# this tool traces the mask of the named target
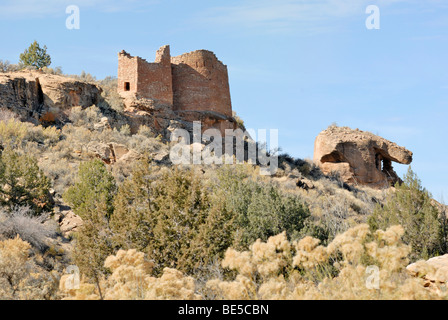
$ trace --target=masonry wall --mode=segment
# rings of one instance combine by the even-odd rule
[[[137,61],[137,57],[133,57],[127,53],[124,50],[118,54],[118,86],[117,90],[119,94],[124,94],[129,93],[133,94],[137,93],[137,76],[138,72]],[[129,84],[129,91],[125,91],[125,84],[127,81]]]
[[[164,46],[157,51],[156,58],[154,63],[148,63],[145,59],[138,58],[138,67],[137,71],[138,75],[138,82],[137,86],[138,90],[138,96],[149,99],[153,99],[160,103],[167,104],[171,106],[173,105],[173,91],[172,84],[171,61],[169,46]]]
[[[213,111],[218,112],[227,116],[232,116],[232,111],[230,93],[227,68],[222,62],[218,60],[214,53],[204,50],[199,50],[171,58],[172,68],[173,96],[173,102],[174,110],[191,111]]]
[[[229,85],[227,66],[217,59],[214,53],[206,50],[199,50],[171,58],[169,46],[163,46],[157,51],[155,62],[150,63],[139,57],[133,57],[124,51],[119,53],[118,83],[118,91],[123,97],[128,94],[143,98],[152,99],[159,103],[166,104],[176,111],[188,112],[197,111],[212,111],[232,118],[232,110]]]

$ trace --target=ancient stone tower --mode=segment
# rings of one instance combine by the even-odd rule
[[[198,111],[202,116],[204,112],[217,118],[223,118],[232,117],[232,111],[227,68],[222,62],[218,60],[214,53],[206,50],[198,50],[171,58],[169,46],[163,46],[157,51],[155,62],[150,63],[139,57],[134,57],[123,51],[119,53],[118,78],[118,91],[122,97],[133,96],[137,98],[152,99],[155,103],[164,105],[183,114],[188,118],[197,118]]]

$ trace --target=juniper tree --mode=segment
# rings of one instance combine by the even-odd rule
[[[84,219],[93,204],[100,201],[106,205],[105,214],[109,218],[113,211],[113,200],[116,189],[115,179],[107,169],[104,163],[100,159],[96,159],[80,164],[78,174],[77,182],[64,193],[63,197],[66,202],[70,204],[74,212],[82,218]]]
[[[395,191],[390,193],[384,205],[378,204],[374,210],[373,214],[367,219],[372,230],[385,229],[394,225],[399,225],[403,226],[405,233],[402,240],[407,244],[411,246],[412,250],[410,258],[414,261],[422,258],[426,259],[433,256],[445,253],[446,247],[445,239],[443,237],[443,224],[438,209],[433,205],[430,193],[426,189],[422,187],[421,182],[410,166],[402,184],[395,184]]]
[[[45,176],[42,170],[38,167],[37,162],[34,158],[26,155],[22,155],[8,148],[1,153],[0,160],[0,203],[5,206],[11,209],[17,206],[28,206],[35,215],[37,215],[45,211],[50,211],[52,207],[51,195],[49,195],[50,183],[49,179]]]
[[[47,48],[45,45],[42,49],[38,42],[34,41],[29,48],[24,51],[20,56],[20,63],[26,66],[31,66],[37,68],[37,69],[47,67],[51,64],[51,57],[47,52]]]

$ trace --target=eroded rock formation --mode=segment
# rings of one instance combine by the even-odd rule
[[[74,106],[88,107],[98,103],[101,98],[101,89],[96,85],[80,81],[67,77],[47,74],[37,71],[21,71],[12,73],[0,74],[0,108],[5,108],[13,111],[24,121],[54,120],[65,119],[69,110]]]
[[[340,127],[332,126],[320,133],[315,140],[314,153],[314,160],[325,174],[329,174],[336,171],[344,182],[352,184],[366,185],[372,187],[381,188],[390,186],[401,180],[392,168],[392,162],[396,162],[402,164],[410,164],[412,160],[412,152],[392,142],[368,132],[365,132],[358,129],[354,130],[347,127]]]

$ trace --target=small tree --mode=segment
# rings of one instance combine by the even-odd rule
[[[45,45],[42,49],[36,40],[29,46],[29,48],[24,51],[24,53],[20,54],[20,63],[26,66],[32,66],[36,68],[41,68],[48,67],[51,63],[51,58],[49,54],[47,54],[47,48]]]
[[[100,298],[103,299],[103,295],[100,284],[101,281],[108,272],[107,268],[104,267],[104,262],[108,256],[114,254],[114,246],[112,240],[112,236],[107,215],[107,206],[103,198],[90,201],[83,207],[83,224],[76,235],[76,243],[72,255],[74,263],[79,267],[81,273],[91,280],[96,284]]]
[[[383,206],[377,205],[373,213],[368,220],[371,230],[384,229],[394,225],[401,225],[406,230],[402,240],[407,244],[410,245],[412,249],[410,257],[413,261],[420,259],[427,259],[430,257],[445,253],[446,247],[445,239],[443,237],[443,226],[439,211],[432,203],[431,196],[429,192],[421,186],[421,182],[409,166],[408,171],[404,177],[404,182],[400,186],[397,182],[395,192],[391,193]]]
[[[46,211],[51,211],[51,198],[49,194],[50,184],[49,180],[39,168],[35,159],[29,156],[19,154],[12,150],[8,149],[3,151],[0,160],[0,203],[5,206],[12,208],[16,206],[28,206],[36,215]]]
[[[226,199],[225,206],[228,211],[233,213],[235,221],[234,226],[236,230],[233,246],[239,249],[248,249],[249,246],[258,239],[265,241],[270,237],[285,231],[290,239],[297,239],[301,234],[302,230],[309,219],[310,215],[309,209],[305,203],[300,197],[293,195],[289,195],[283,192],[275,185],[256,180],[250,173],[245,172],[246,168],[230,166],[221,168],[218,173],[219,180],[215,187],[214,194],[224,193]]]
[[[104,202],[106,207],[105,212],[109,218],[113,211],[113,199],[116,189],[115,179],[107,169],[104,163],[98,159],[94,160],[82,163],[79,167],[78,176],[78,181],[64,193],[63,197],[65,201],[71,205],[75,213],[84,219],[87,213],[90,209],[93,203],[100,201]]]
[[[113,212],[113,201],[116,190],[115,180],[101,160],[95,159],[81,164],[78,173],[78,181],[64,193],[63,198],[67,202],[72,206],[74,212],[83,219],[83,224],[80,230],[76,235],[77,240],[73,253],[73,258],[75,263],[80,269],[82,273],[95,282],[101,298],[102,298],[102,293],[100,285],[100,281],[107,271],[104,267],[104,261],[109,255],[113,254],[112,236],[110,231],[109,220]]]
[[[210,193],[201,180],[192,170],[185,170],[175,167],[158,176],[157,167],[151,164],[149,157],[140,160],[133,169],[132,176],[121,185],[115,199],[114,213],[110,223],[113,232],[116,246],[125,249],[135,249],[147,252],[155,264],[155,273],[160,274],[164,267],[176,268],[184,272],[191,273],[203,269],[215,259],[220,258],[231,243],[232,231],[233,227],[231,214],[225,209],[223,204],[212,201]]]

